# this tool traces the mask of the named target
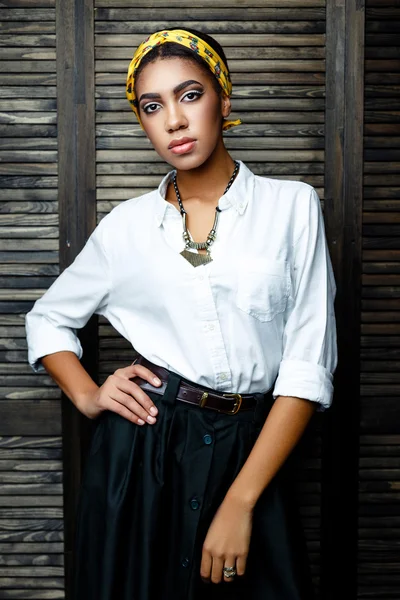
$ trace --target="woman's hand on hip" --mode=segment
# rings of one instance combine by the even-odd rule
[[[226,497],[220,506],[210,526],[203,545],[202,558],[200,572],[202,579],[207,582],[218,583],[222,581],[233,582],[235,577],[244,575],[249,547],[252,528],[253,511],[238,499]],[[223,567],[236,567],[236,576],[228,578],[223,573]]]
[[[160,386],[161,382],[158,377],[147,368],[141,365],[130,364],[130,366],[118,369],[111,375],[106,380],[103,384],[87,397],[81,401],[78,407],[81,412],[86,416],[93,419],[97,418],[102,412],[106,410],[114,412],[136,424],[143,425],[146,423],[155,424],[158,410],[149,396],[131,379],[139,377],[147,381],[156,388]]]

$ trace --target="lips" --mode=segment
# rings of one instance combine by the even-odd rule
[[[171,149],[178,146],[187,144],[196,141],[192,138],[185,137],[183,138],[177,139],[172,141],[169,145],[168,148]]]
[[[194,147],[196,143],[196,140],[189,138],[183,138],[176,140],[174,140],[170,143],[169,148],[173,154],[180,155],[185,154],[191,151]]]

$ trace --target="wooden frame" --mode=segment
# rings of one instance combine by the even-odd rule
[[[347,598],[357,598],[358,472],[360,374],[359,358],[360,354],[361,270],[362,252],[363,144],[364,82],[364,0],[327,0],[326,60],[325,179],[325,223],[338,290],[336,304],[339,361],[335,377],[335,396],[332,408],[324,422],[323,451],[321,558],[321,597],[325,600],[333,600],[343,595],[344,585]]]
[[[58,112],[58,182],[60,246],[60,272],[70,264],[82,248],[96,225],[95,121],[94,76],[94,0],[56,0],[57,42],[57,90]],[[82,468],[82,461],[88,435],[88,424],[65,395],[62,400],[63,457],[64,471],[64,523],[65,587],[66,599],[71,598],[71,575],[73,555],[75,513]],[[79,333],[84,353],[82,363],[93,378],[97,378],[97,317],[92,317],[86,326]]]
[[[324,419],[321,566],[321,599],[334,600],[343,594],[343,581],[346,581],[346,596],[355,598],[357,594],[357,536],[358,446],[360,377],[358,357],[360,352],[361,238],[363,148],[364,0],[327,0],[326,66],[325,173],[325,194],[324,211],[326,227],[338,290],[336,304],[338,327],[339,363],[335,378],[335,397],[333,406]],[[95,189],[96,179],[94,89],[94,0],[56,0],[57,35],[57,64],[60,242],[60,268],[64,268],[71,263],[96,225],[96,206]],[[69,400],[64,397],[62,409],[63,430],[66,599],[71,598],[71,576],[75,513],[86,435],[82,419]],[[92,318],[84,329],[79,332],[84,350],[83,364],[95,380],[97,376],[97,318]]]

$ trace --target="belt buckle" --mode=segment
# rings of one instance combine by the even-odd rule
[[[233,415],[237,413],[240,409],[242,402],[242,398],[241,394],[235,393],[231,394],[227,393],[229,394],[223,394],[224,397],[228,397],[235,398],[236,401],[235,401],[233,409],[230,411],[221,411],[227,414],[231,414]]]

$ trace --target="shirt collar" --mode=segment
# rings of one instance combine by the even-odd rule
[[[252,194],[254,186],[254,174],[243,162],[239,160],[240,168],[234,182],[226,194],[220,199],[219,204],[220,209],[223,210],[233,206],[236,210],[238,215],[242,215],[245,211]],[[173,170],[166,174],[160,183],[157,190],[156,207],[155,215],[156,223],[158,227],[162,224],[167,210],[176,210],[169,202],[165,200],[166,191],[170,180],[173,176],[176,170]]]

